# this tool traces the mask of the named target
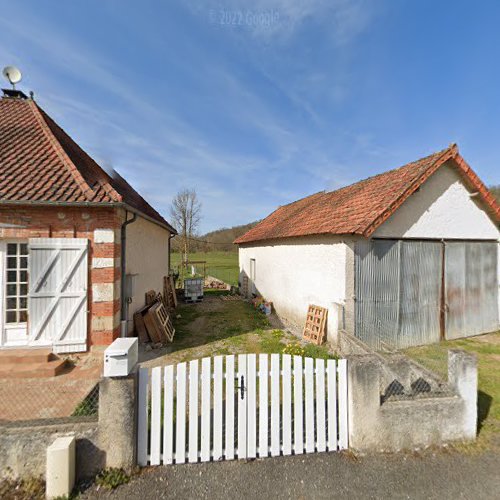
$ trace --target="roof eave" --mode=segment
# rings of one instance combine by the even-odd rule
[[[13,200],[0,200],[0,205],[17,206],[28,205],[28,206],[77,207],[88,207],[97,208],[101,207],[106,208],[123,208],[142,217],[143,218],[168,230],[172,235],[176,235],[179,233],[170,224],[159,221],[139,210],[123,202],[92,202],[88,201],[76,202],[52,201]]]
[[[279,236],[271,237],[257,238],[249,240],[240,240],[239,238],[233,241],[233,244],[240,245],[267,242],[277,241],[278,240],[303,238],[315,236],[336,236],[340,237],[353,236],[365,236],[361,233],[363,232],[356,231],[352,232],[322,232],[306,234],[301,235]]]

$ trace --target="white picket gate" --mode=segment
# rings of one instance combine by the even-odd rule
[[[138,446],[137,461],[140,466],[191,462],[200,462],[297,454],[339,450],[348,448],[347,389],[347,361],[343,359],[336,361],[275,354],[269,355],[244,354],[237,356],[237,367],[233,355],[201,359],[201,371],[199,360],[151,369],[141,368],[139,372],[138,415]]]

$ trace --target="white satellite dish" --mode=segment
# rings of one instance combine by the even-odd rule
[[[13,66],[7,66],[3,69],[2,73],[5,78],[12,84],[14,89],[15,88],[15,84],[20,82],[22,78],[22,76],[21,71],[17,68]]]

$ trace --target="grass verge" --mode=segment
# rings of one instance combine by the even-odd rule
[[[179,305],[174,323],[176,330],[176,336],[172,348],[172,354],[168,355],[172,362],[187,361],[207,356],[252,353],[261,354],[286,353],[326,359],[333,356],[328,350],[327,346],[317,346],[299,341],[297,337],[284,330],[271,328],[268,318],[244,300],[224,301],[215,295],[206,299],[201,304]]]
[[[423,365],[439,374],[445,378],[447,377],[447,350],[452,349],[462,349],[477,355],[478,363],[478,438],[475,444],[463,447],[470,450],[500,449],[500,332],[470,338],[444,342],[437,344],[407,349],[405,353]]]
[[[207,275],[212,276],[232,285],[237,286],[238,282],[239,269],[237,252],[200,252],[190,254],[189,257],[190,261],[206,261],[206,271]],[[173,253],[171,257],[171,262],[172,268],[177,270],[182,261],[182,257],[180,253]],[[196,265],[197,271],[202,272],[204,266],[200,265]]]

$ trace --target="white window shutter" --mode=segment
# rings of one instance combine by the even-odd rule
[[[31,238],[29,242],[29,345],[38,345],[53,346],[54,352],[74,352],[85,351],[87,347],[87,294],[88,272],[88,240],[81,238]]]

